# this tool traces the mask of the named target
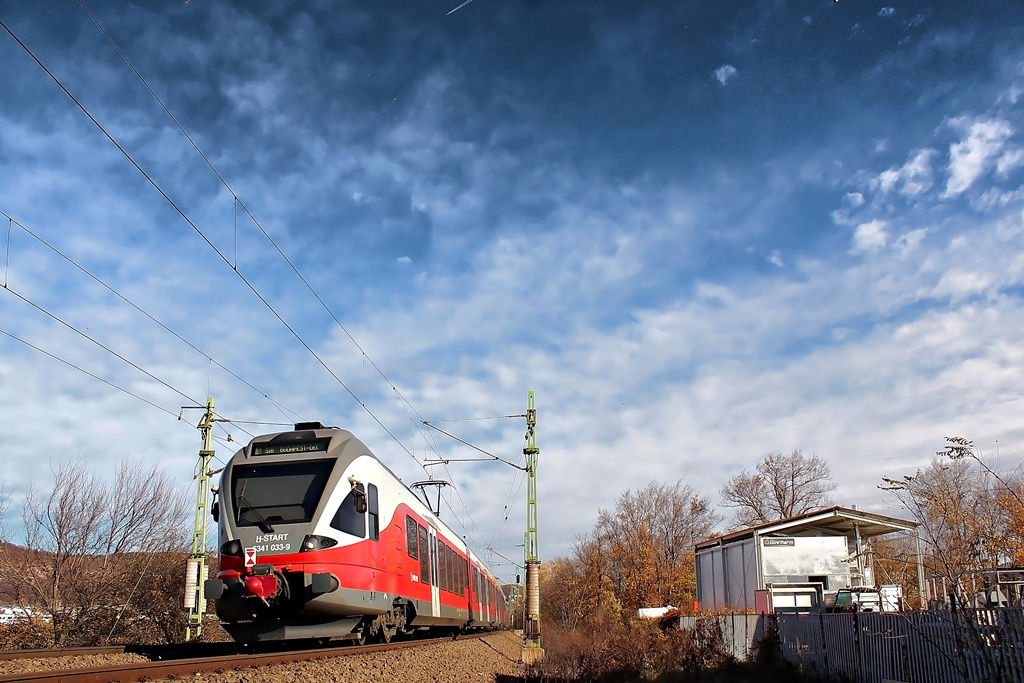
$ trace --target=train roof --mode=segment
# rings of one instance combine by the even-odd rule
[[[496,576],[471,549],[466,541],[438,516],[434,514],[430,507],[363,442],[350,431],[339,427],[325,426],[319,422],[296,423],[294,430],[258,435],[252,438],[248,444],[236,452],[229,465],[240,460],[255,463],[264,455],[293,456],[298,460],[308,456],[311,452],[299,450],[302,444],[317,443],[329,438],[329,446],[317,452],[333,451],[343,469],[359,457],[370,456],[397,482],[406,490],[419,507],[417,512],[447,533],[451,540],[461,544],[466,555],[486,574],[496,581]],[[281,450],[275,449],[272,453],[260,452],[261,446],[278,446]]]

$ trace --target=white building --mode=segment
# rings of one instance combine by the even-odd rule
[[[839,589],[874,585],[871,539],[891,533],[917,533],[917,522],[860,511],[853,508],[830,507],[788,519],[763,524],[702,541],[695,545],[698,605],[701,610],[729,610],[738,612],[791,611],[811,611],[821,608]],[[918,561],[919,582],[924,580]]]

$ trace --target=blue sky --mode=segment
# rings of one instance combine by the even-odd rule
[[[199,434],[176,414],[185,403],[212,395],[225,418],[287,422],[297,415],[353,429],[406,481],[425,478],[418,459],[474,455],[453,441],[422,435],[415,422],[522,413],[528,389],[538,392],[542,554],[561,555],[625,489],[679,478],[713,498],[723,482],[774,450],[816,453],[829,463],[837,481],[836,502],[896,513],[876,488],[881,477],[912,473],[953,433],[970,437],[1004,470],[1024,460],[1021,388],[1024,344],[1024,57],[1021,3],[798,1],[709,3],[477,0],[449,16],[453,2],[134,2],[92,2],[89,8],[342,325],[307,291],[78,4],[0,1],[0,17],[221,252],[223,260],[5,31],[0,43],[0,210],[83,266],[203,352],[198,354],[13,225],[0,298],[0,328],[161,406],[161,411],[0,334],[0,475],[15,505],[30,481],[46,482],[49,462],[79,456],[103,470],[125,456],[157,461],[186,482],[195,464]],[[515,559],[521,552],[522,491],[514,469],[495,464],[454,464],[434,474],[458,484],[451,502],[469,539]],[[520,456],[522,419],[449,423],[446,428],[504,458]],[[162,385],[25,303],[33,301],[166,383]],[[235,266],[330,367],[328,373],[236,275]],[[234,425],[217,435],[248,438]],[[409,402],[400,402],[374,363]]]

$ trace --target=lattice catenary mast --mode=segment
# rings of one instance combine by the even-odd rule
[[[189,610],[188,622],[186,632],[186,641],[199,639],[202,633],[202,622],[206,604],[204,585],[206,577],[206,534],[211,471],[210,465],[215,453],[212,447],[212,430],[214,419],[214,398],[207,398],[207,405],[203,416],[198,425],[201,432],[203,446],[199,453],[200,459],[197,477],[198,483],[195,524],[192,548],[187,564],[185,595],[185,605]]]
[[[537,419],[534,392],[530,390],[528,397],[526,444],[523,450],[526,460],[527,484],[527,524],[524,546],[526,577],[526,616],[524,626],[524,638],[523,661],[528,664],[540,659],[543,655],[541,645],[540,602],[539,578],[540,566],[538,535],[537,476],[537,465],[539,450],[536,444],[535,430]]]

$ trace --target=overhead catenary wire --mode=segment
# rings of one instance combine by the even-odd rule
[[[437,427],[429,421],[423,420],[423,424],[487,456],[491,459],[521,470],[525,470],[526,468],[511,462],[493,454],[463,439]],[[437,461],[439,463],[445,463],[455,461],[455,459],[448,458]],[[476,461],[487,461],[483,459],[476,459]]]
[[[416,415],[420,422],[427,424],[419,412],[374,361],[290,259],[244,203],[216,167],[174,115],[106,29],[85,4],[83,0],[78,0],[79,4],[156,101],[161,108],[203,160],[232,197],[234,248],[233,270],[241,276],[237,267],[237,213],[239,206],[273,247],[296,276],[360,353],[363,365],[368,362],[393,391],[412,423],[416,424],[409,412]],[[339,378],[335,377],[372,418],[429,473],[424,463],[420,463],[410,449],[406,448],[401,442],[373,413],[367,406],[363,398],[358,398]],[[455,490],[482,544],[484,539],[458,490]],[[425,440],[426,446],[439,455],[439,450],[429,431],[426,431],[430,438]],[[307,348],[327,370],[331,371],[307,345]],[[361,393],[365,398],[365,379]],[[445,463],[445,470],[451,478]]]
[[[362,406],[364,410],[378,425],[393,440],[422,467],[422,465],[411,451],[377,416],[327,364],[312,348],[298,332],[259,291],[241,271],[233,266],[230,260],[210,239],[156,181],[89,111],[48,68],[22,40],[0,18],[0,25],[72,101],[164,199],[171,207],[240,279],[260,301],[348,394]],[[397,392],[397,387],[391,386]]]
[[[430,423],[435,424],[461,422],[495,420],[499,419],[520,418],[524,418],[528,416],[525,414],[516,414],[514,415],[491,416],[481,417],[457,418],[442,420],[431,420]]]
[[[63,358],[41,348],[5,330],[0,329],[0,333],[50,358],[66,365],[82,373],[157,409],[174,417],[178,415],[174,412],[157,404],[91,372]]]
[[[305,287],[360,353],[392,390],[406,411],[417,416],[421,424],[426,424],[419,412],[362,347],[355,338],[230,186],[227,181],[181,124],[82,0],[78,0],[81,6],[144,85],[160,106],[231,195],[233,204],[234,240],[234,256],[230,260],[188,216],[160,185],[105,128],[1,19],[0,24],[22,48],[154,188],[225,264],[229,266],[250,290],[292,335],[351,397],[356,400],[373,421],[426,471],[426,467],[417,459],[415,455],[381,420],[328,365],[239,269],[237,258],[237,210],[241,208]],[[428,448],[436,453],[440,452],[430,431],[419,427]],[[456,492],[472,524],[477,527],[458,491]],[[493,459],[518,467],[514,464],[478,449]],[[241,378],[217,363],[221,367],[244,383]],[[212,364],[216,362],[208,355],[195,348],[209,359]],[[409,414],[410,422],[416,427],[416,422]],[[263,396],[275,403],[267,394]],[[498,419],[494,418],[468,418],[473,419]]]
[[[526,478],[525,470],[516,474],[511,484],[503,509],[503,516],[499,523],[496,527],[491,539],[491,545],[502,534],[510,516],[510,507],[513,500],[518,497]]]
[[[8,216],[8,226],[6,246],[5,267],[4,281],[3,283],[5,287],[8,281],[10,262],[10,255],[11,235],[13,224],[13,219]]]
[[[237,194],[228,182],[171,111],[107,30],[85,4],[83,0],[78,0],[81,7],[132,71],[139,79],[150,94],[232,197],[233,202],[235,251],[234,263],[229,262],[218,250],[217,254],[237,272],[237,209],[241,208],[299,280],[334,322],[377,373],[396,394],[402,402],[406,403],[418,417],[423,418],[412,404],[403,396],[398,388],[369,355],[310,283]],[[345,386],[346,390],[366,409],[365,403]],[[383,424],[371,413],[371,415],[383,429]],[[389,435],[397,441],[397,437],[385,428]]]
[[[301,415],[291,410],[228,368],[158,319],[66,254],[45,240],[23,224],[2,210],[0,210],[0,215],[6,217],[11,225],[17,225],[21,230],[70,264],[135,310],[209,361],[248,387],[262,396],[286,415],[290,414],[299,421],[304,421]],[[8,247],[8,260],[10,256]]]
[[[14,290],[8,285],[4,285],[2,289],[66,328],[74,332],[145,375],[156,382],[193,403],[198,405],[199,401],[139,365],[60,317]],[[239,427],[240,430],[252,436],[252,434],[243,428]]]
[[[142,367],[63,319],[9,287],[5,285],[2,289],[61,325],[74,332],[145,375],[173,392],[194,403],[198,403],[198,400],[153,374]]]

